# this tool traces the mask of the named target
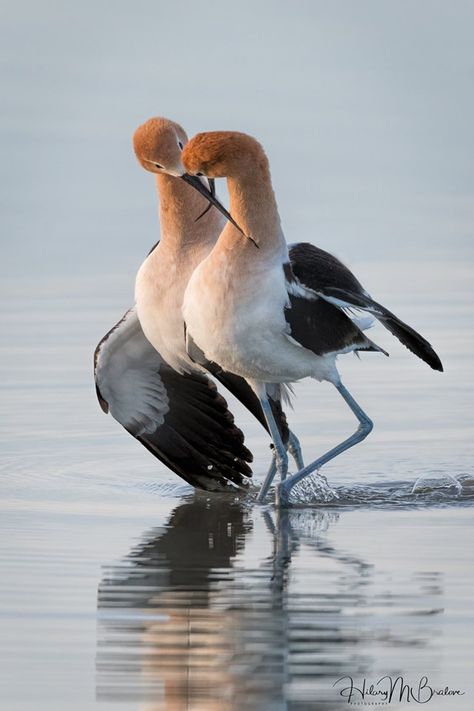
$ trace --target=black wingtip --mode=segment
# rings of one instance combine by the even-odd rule
[[[423,361],[432,369],[440,372],[444,371],[443,366],[439,357],[429,342],[409,326],[390,314],[389,318],[380,319],[383,325],[397,337],[400,342],[404,345],[415,355]]]
[[[385,307],[364,293],[355,293],[341,289],[332,287],[322,290],[328,295],[344,299],[354,306],[370,312],[409,350],[433,369],[443,373],[443,366],[436,352],[428,341],[410,326],[402,321]]]

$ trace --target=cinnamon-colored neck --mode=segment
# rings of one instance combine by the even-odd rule
[[[267,161],[254,165],[252,169],[235,177],[228,177],[227,181],[230,198],[230,213],[241,229],[257,243],[261,251],[272,251],[284,241],[276,200],[271,181]],[[240,243],[249,249],[257,249],[250,240],[241,237]],[[232,228],[232,236],[229,225],[226,231],[230,240],[236,239],[236,229]]]
[[[156,183],[159,200],[160,230],[161,237],[160,242],[171,248],[178,249],[193,243],[211,240],[215,241],[223,227],[224,221],[221,215],[214,207],[210,208],[204,217],[195,222],[208,205],[208,201],[191,186],[184,182],[181,178],[164,174],[156,176]]]

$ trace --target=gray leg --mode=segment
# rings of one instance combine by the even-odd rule
[[[298,439],[294,433],[290,431],[287,449],[293,458],[297,468],[297,471],[301,470],[304,466],[300,443]],[[277,469],[275,451],[272,447],[272,460],[263,485],[259,493],[258,501],[261,503],[263,499],[260,498],[265,496],[275,476]]]
[[[359,421],[359,426],[356,432],[350,437],[295,474],[289,477],[283,482],[278,487],[277,499],[282,506],[288,504],[290,492],[294,485],[332,459],[364,439],[370,433],[373,428],[373,424],[370,419],[360,407],[341,382],[335,386]]]
[[[273,461],[263,483],[257,498],[258,504],[263,502],[274,477],[276,472],[278,471],[281,481],[285,481],[288,467],[288,458],[286,450],[281,438],[269,403],[267,398],[260,396],[260,402],[267,421],[272,439],[274,444]]]
[[[288,447],[288,451],[294,460],[298,471],[302,469],[304,465],[300,443],[298,439],[294,433],[290,430],[289,434]]]
[[[275,476],[277,470],[276,465],[276,461],[275,450],[271,447],[271,462],[265,478],[259,493],[257,500],[258,503],[263,503],[263,500]]]

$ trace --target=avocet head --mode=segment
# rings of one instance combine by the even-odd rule
[[[135,131],[133,138],[133,145],[136,156],[141,166],[152,173],[161,174],[166,174],[179,177],[185,172],[182,161],[182,151],[188,140],[185,132],[180,125],[168,119],[161,117],[156,117],[148,120]]]
[[[204,175],[211,178],[226,177],[243,177],[246,172],[256,170],[260,165],[268,171],[268,162],[262,146],[252,137],[246,134],[232,131],[217,131],[196,134],[188,143],[183,151],[182,160],[187,172],[192,175]]]

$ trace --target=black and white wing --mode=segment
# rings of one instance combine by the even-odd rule
[[[244,378],[224,370],[217,363],[208,360],[202,350],[198,347],[185,327],[186,337],[186,346],[188,354],[192,361],[198,364],[208,372],[248,409],[251,414],[260,422],[265,429],[269,432],[268,425],[262,407],[258,398],[253,390],[249,385]],[[281,403],[281,396],[277,397],[273,397],[269,396],[269,403],[283,442],[286,444],[289,438],[289,428],[286,416]]]
[[[291,246],[289,251],[292,273],[297,283],[310,290],[344,316],[347,309],[357,309],[369,313],[378,320],[409,350],[435,370],[442,371],[443,367],[437,354],[427,340],[383,306],[372,299],[349,269],[334,256],[308,243],[299,243]],[[338,322],[334,321],[334,330]]]
[[[318,355],[339,354],[363,350],[385,352],[365,335],[354,320],[349,317],[344,311],[326,300],[295,276],[291,250],[290,252],[291,263],[287,263],[283,266],[288,296],[288,305],[285,311],[285,317],[289,327],[289,334],[294,341]]]
[[[247,478],[253,476],[248,463],[252,461],[252,455],[244,445],[244,438],[227,407],[227,403],[207,377],[198,373],[181,375],[166,364],[144,335],[135,311],[131,308],[97,345],[94,358],[94,370],[97,395],[102,409],[110,414],[131,434],[162,462],[186,481],[195,487],[211,491],[224,490],[233,486],[244,487],[248,485]]]

